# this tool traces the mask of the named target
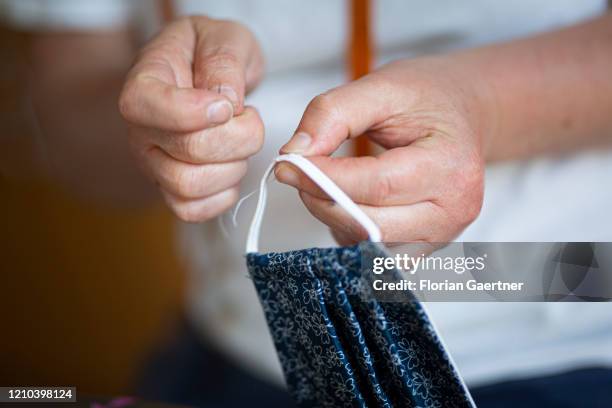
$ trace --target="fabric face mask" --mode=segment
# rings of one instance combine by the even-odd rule
[[[297,155],[282,155],[268,168],[261,182],[259,200],[247,241],[247,265],[259,296],[289,389],[299,407],[471,407],[475,406],[464,383],[455,369],[423,307],[408,291],[404,298],[382,303],[371,294],[366,268],[362,266],[363,259],[385,253],[380,240],[380,231],[371,219],[323,173],[307,159]],[[370,239],[355,246],[342,248],[315,248],[279,253],[258,254],[258,237],[266,200],[266,181],[278,161],[287,161],[298,167],[362,225],[368,232]]]

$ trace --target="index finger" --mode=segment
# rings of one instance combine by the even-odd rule
[[[261,78],[264,64],[261,50],[253,35],[245,26],[229,21],[215,21],[210,24],[197,19],[194,26],[199,38],[196,44],[195,57],[193,65],[194,77],[194,85],[199,88],[208,89],[226,95],[233,105],[236,113],[240,113],[243,108],[245,93],[254,87]]]
[[[357,203],[375,206],[387,206],[411,204],[432,199],[447,173],[443,165],[432,168],[434,163],[440,162],[431,158],[431,154],[424,149],[412,146],[390,150],[377,157],[333,157],[321,156],[308,158],[327,175],[352,199]],[[276,167],[275,174],[279,181],[294,187],[313,196],[324,199],[328,199],[328,195],[303,173],[289,164],[281,163]]]

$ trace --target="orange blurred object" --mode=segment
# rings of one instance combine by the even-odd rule
[[[160,12],[162,19],[163,22],[165,23],[169,22],[175,18],[175,13],[174,4],[172,0],[160,0],[159,2]]]
[[[372,47],[370,35],[370,23],[371,7],[370,0],[350,0],[350,41],[349,45],[350,79],[353,80],[365,75],[370,71],[372,63]],[[354,156],[368,156],[371,152],[371,148],[370,143],[366,137],[357,137],[354,142]]]

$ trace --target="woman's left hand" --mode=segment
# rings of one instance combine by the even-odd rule
[[[298,153],[306,156],[344,190],[381,228],[384,242],[408,242],[421,241],[440,243],[451,240],[476,218],[482,205],[484,164],[482,142],[483,136],[489,129],[490,112],[485,112],[490,96],[485,86],[474,79],[473,73],[464,73],[445,57],[396,62],[360,79],[317,96],[308,106],[293,138],[281,149],[282,153]],[[282,163],[275,169],[278,180],[297,188],[304,203],[312,214],[330,227],[335,238],[342,244],[353,243],[367,238],[366,231],[302,173],[290,164]],[[375,157],[329,157],[345,140],[363,135],[388,150]]]

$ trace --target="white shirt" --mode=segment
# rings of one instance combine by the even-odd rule
[[[428,309],[463,376],[472,385],[508,378],[542,374],[585,365],[612,364],[612,304],[494,303],[429,303]],[[258,108],[266,126],[266,142],[262,151],[251,160],[249,172],[242,184],[243,195],[254,190],[265,168],[294,130],[307,103],[316,95],[345,81],[344,48],[347,20],[346,1],[232,0],[228,1],[189,0],[178,2],[182,13],[206,13],[212,17],[229,18],[240,21],[252,29],[262,44],[269,68],[267,78],[246,101]],[[543,159],[492,167],[487,170],[484,207],[480,216],[461,236],[460,241],[612,241],[612,215],[609,208],[612,192],[609,181],[612,174],[612,155],[583,153],[561,159]],[[243,255],[247,228],[254,209],[254,199],[249,199],[239,211],[235,228],[227,215],[202,226],[180,225],[178,245],[190,265],[189,304],[190,316],[203,335],[223,352],[254,372],[276,381],[282,381],[281,371],[252,284],[248,278]],[[374,24],[379,63],[392,59],[448,50],[508,39],[571,24],[602,12],[605,0],[563,0],[496,2],[483,0],[426,2],[395,0],[374,1]],[[260,244],[262,251],[334,245],[326,228],[308,214],[293,189],[272,183]],[[46,4],[38,9],[50,13],[56,28],[61,19],[46,0],[26,0],[31,3]],[[0,0],[0,6],[25,13],[17,4],[25,0]],[[568,200],[570,190],[589,200]],[[22,25],[32,18],[20,16],[12,19]],[[101,16],[94,27],[113,19]],[[61,0],[65,3],[84,4],[76,0]],[[116,1],[96,1],[99,6]],[[66,24],[73,20],[68,11]]]

